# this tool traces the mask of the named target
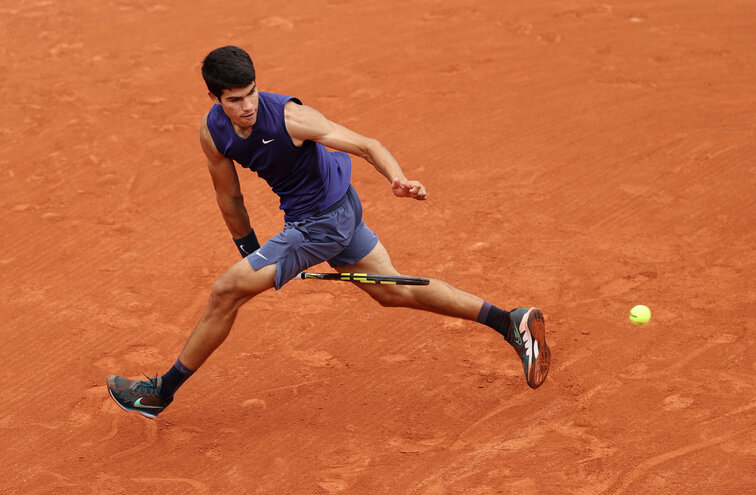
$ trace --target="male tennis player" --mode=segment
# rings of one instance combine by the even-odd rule
[[[201,121],[200,138],[222,216],[243,258],[214,283],[205,311],[175,363],[165,375],[138,382],[113,374],[106,379],[109,393],[120,407],[153,419],[172,402],[175,392],[227,337],[240,307],[256,295],[273,287],[278,290],[306,268],[327,261],[336,271],[398,275],[384,246],[363,221],[360,199],[350,183],[352,154],[370,162],[389,182],[395,197],[425,200],[428,192],[420,182],[407,179],[394,156],[381,144],[334,122],[292,97],[258,91],[253,63],[246,51],[231,45],[213,50],[203,61],[202,74],[214,105]],[[479,322],[501,333],[521,358],[528,386],[536,389],[544,382],[550,366],[550,350],[546,343],[543,316],[538,308],[521,308],[507,312],[474,295],[462,291],[440,280],[432,279],[427,286],[356,284],[383,306],[409,307]],[[247,214],[234,162],[262,177],[280,198],[280,208],[285,212],[283,230],[260,246]]]

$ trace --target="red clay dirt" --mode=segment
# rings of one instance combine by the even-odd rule
[[[705,494],[745,494],[756,487],[756,363],[755,349],[756,143],[756,2],[741,0],[598,2],[329,1],[323,2],[75,1],[5,1],[0,8],[0,143],[0,274],[0,403],[0,492],[6,494]],[[536,392],[527,388],[517,356],[501,337],[482,325],[409,310],[382,308],[350,284],[294,280],[281,291],[263,294],[244,307],[228,340],[178,393],[175,402],[154,422],[119,409],[106,394],[105,376],[163,373],[172,364],[203,309],[213,281],[239,257],[217,209],[198,139],[198,122],[210,105],[198,68],[209,49],[235,43],[253,53],[261,89],[298,96],[330,118],[384,142],[398,157],[409,177],[425,182],[430,196],[426,203],[394,199],[385,180],[360,159],[355,159],[353,179],[364,202],[366,221],[379,235],[405,274],[442,278],[506,308],[537,304],[545,313],[554,362],[547,382]],[[254,227],[265,239],[283,226],[275,197],[254,174],[243,173],[243,186]],[[631,326],[627,311],[636,304],[650,305],[654,317],[646,327]]]

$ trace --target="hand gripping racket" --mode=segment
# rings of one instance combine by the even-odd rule
[[[429,285],[430,280],[426,278],[406,276],[381,275],[377,274],[353,273],[319,273],[303,272],[299,274],[301,279],[311,279],[334,280],[355,282],[369,284],[396,285]]]

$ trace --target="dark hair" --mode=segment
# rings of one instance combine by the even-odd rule
[[[255,81],[255,71],[253,63],[246,51],[235,46],[224,46],[211,51],[204,59],[202,65],[202,75],[209,91],[220,99],[224,90],[246,87]]]

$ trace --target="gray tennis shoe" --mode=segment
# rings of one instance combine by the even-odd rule
[[[162,379],[159,377],[152,378],[146,377],[148,381],[142,381],[132,380],[116,375],[111,375],[107,377],[107,387],[110,395],[117,404],[123,409],[127,411],[134,411],[148,418],[153,419],[171,403],[172,399],[165,401],[158,395],[162,384]]]

